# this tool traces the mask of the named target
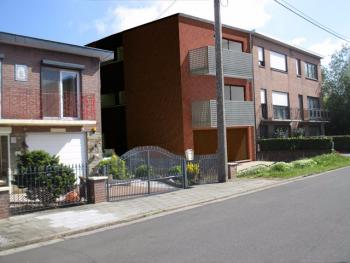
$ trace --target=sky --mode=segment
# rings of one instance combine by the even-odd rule
[[[79,45],[83,45],[117,32],[179,12],[207,19],[213,21],[213,0],[0,0],[0,31],[24,35]],[[259,32],[293,45],[318,53],[326,58],[321,62],[326,65],[330,59],[330,55],[344,44],[343,41],[331,35],[312,25],[279,5],[272,0],[221,0],[222,23],[229,25]],[[331,1],[321,0],[285,0],[317,21],[350,39],[350,20],[348,12],[350,8],[350,0],[335,0]]]

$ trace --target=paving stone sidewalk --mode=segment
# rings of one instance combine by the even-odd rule
[[[281,180],[251,179],[237,179],[233,182],[215,184],[201,185],[188,189],[184,189],[173,192],[145,197],[126,200],[115,202],[110,202],[50,210],[23,215],[0,220],[0,250],[4,250],[59,238],[65,237],[71,235],[138,219],[147,216],[197,205],[216,200],[223,199],[248,192],[273,186],[281,183]]]

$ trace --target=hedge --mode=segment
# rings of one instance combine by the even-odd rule
[[[315,137],[311,138],[305,137],[303,138],[280,138],[262,139],[258,141],[261,151],[283,151],[304,150],[332,150],[332,138],[328,137]],[[350,136],[349,138],[349,144],[350,142]]]
[[[350,149],[350,135],[342,135],[338,136],[332,136],[331,138],[333,139],[334,145],[334,149],[338,151],[349,151]]]

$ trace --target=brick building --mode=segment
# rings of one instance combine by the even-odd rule
[[[0,123],[0,159],[1,169],[0,186],[9,185],[10,171],[16,167],[17,155],[24,149],[35,150],[42,149],[59,156],[61,161],[66,164],[96,163],[101,156],[101,127],[100,104],[100,62],[113,59],[113,52],[22,36],[0,32],[0,77],[1,97],[0,110],[1,114]]]
[[[197,155],[215,153],[217,149],[215,65],[214,40],[214,28],[211,22],[182,14],[177,14],[104,38],[88,45],[95,47],[115,51],[117,57],[112,61],[103,64],[101,70],[102,120],[105,148],[111,148],[120,154],[136,146],[149,145],[157,145],[177,154],[183,154],[185,149],[192,148]],[[250,48],[250,32],[227,26],[223,26],[224,63],[228,157],[229,161],[255,159],[255,140],[254,133],[255,127],[252,82],[252,70]]]
[[[277,136],[305,135],[310,136],[324,135],[324,126],[327,121],[328,113],[322,109],[321,77],[320,56],[307,51],[266,36],[252,32],[253,45],[254,69],[254,79],[256,110],[256,115],[257,137],[263,138]]]

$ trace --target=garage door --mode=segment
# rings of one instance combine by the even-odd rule
[[[26,143],[28,146],[29,150],[42,150],[46,151],[52,155],[58,155],[60,158],[60,162],[69,165],[78,164],[82,164],[86,163],[86,152],[85,133],[26,133]]]

